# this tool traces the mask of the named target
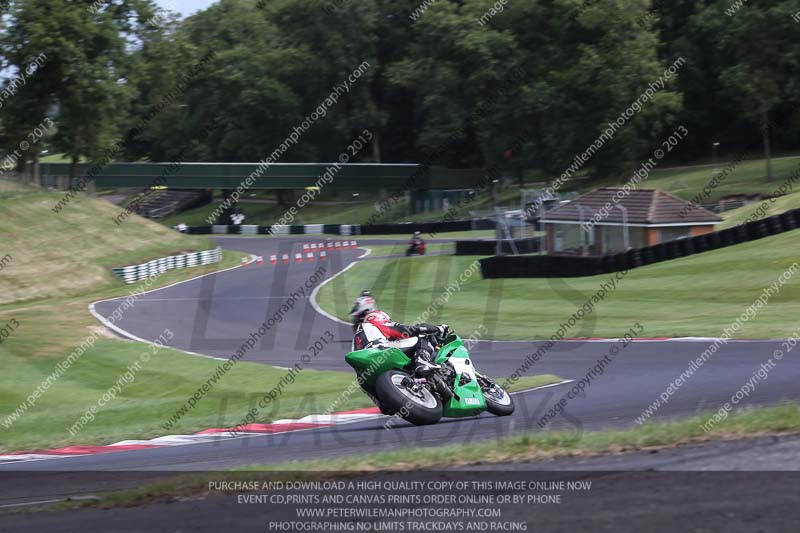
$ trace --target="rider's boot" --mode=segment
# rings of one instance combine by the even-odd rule
[[[415,373],[421,377],[426,377],[442,367],[441,366],[432,362],[433,357],[431,351],[424,347],[420,347],[417,351],[416,356],[416,364]]]

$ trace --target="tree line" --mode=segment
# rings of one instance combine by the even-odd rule
[[[20,150],[19,169],[40,157],[43,151],[65,154],[72,162],[147,161],[259,161],[269,154],[360,65],[370,65],[281,158],[281,162],[331,161],[366,127],[375,134],[370,149],[359,154],[360,162],[421,162],[452,167],[497,167],[519,179],[533,174],[552,179],[564,173],[625,112],[625,121],[580,167],[594,178],[627,174],[678,124],[692,132],[672,154],[675,162],[706,160],[718,141],[720,157],[747,149],[790,151],[797,145],[800,0],[751,0],[732,10],[733,0],[507,0],[499,9],[490,0],[440,0],[420,6],[420,0],[222,0],[184,20],[164,10],[151,0],[12,0],[0,3],[0,148],[0,155]],[[44,139],[21,150],[20,143],[46,116],[54,122]]]

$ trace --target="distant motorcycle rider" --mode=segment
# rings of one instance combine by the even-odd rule
[[[415,231],[408,243],[409,245],[406,251],[406,255],[418,254],[422,255],[425,251],[425,241],[422,239],[420,231]]]
[[[350,315],[353,326],[355,330],[369,312],[376,310],[376,301],[372,296],[370,290],[363,290],[358,298],[354,302],[353,308],[351,310]]]
[[[415,365],[415,372],[424,378],[440,367],[433,362],[435,348],[427,335],[434,333],[444,336],[448,333],[449,327],[445,324],[435,326],[424,323],[413,325],[404,325],[393,321],[389,315],[382,311],[376,310],[368,313],[365,317],[353,340],[353,351],[369,347],[388,348],[392,347],[399,348],[411,358]]]

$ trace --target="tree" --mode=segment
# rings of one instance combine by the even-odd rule
[[[423,147],[443,146],[451,135],[456,136],[448,163],[463,166],[502,164],[502,153],[518,139],[526,139],[514,164],[560,174],[582,152],[661,75],[669,63],[658,59],[658,33],[634,22],[650,7],[647,2],[614,1],[593,3],[585,7],[581,1],[508,3],[504,12],[496,14],[485,25],[477,22],[486,12],[487,4],[479,0],[467,0],[463,3],[447,2],[433,4],[414,25],[414,44],[406,58],[398,62],[390,72],[390,81],[417,94],[416,110],[421,124],[417,142]],[[659,91],[588,163],[597,177],[626,171],[658,141],[681,105],[681,95],[667,87]]]
[[[796,31],[796,22],[791,18],[797,7],[795,0],[773,1],[753,1],[730,17],[725,12],[731,5],[723,0],[718,0],[699,15],[701,23],[718,27],[720,34],[720,47],[731,55],[733,62],[723,70],[720,78],[726,92],[740,103],[739,111],[758,125],[761,133],[766,163],[766,173],[768,181],[772,181],[770,129],[772,114],[784,101],[797,99],[800,61],[800,46],[793,37]]]
[[[2,128],[2,144],[9,154],[13,154],[18,172],[22,171],[29,157],[36,160],[43,144],[29,142],[28,134],[52,113],[55,107],[53,88],[58,81],[57,75],[52,69],[48,69],[50,59],[48,42],[40,40],[36,42],[26,40],[16,22],[24,4],[16,1],[7,17],[0,18],[0,67],[10,74],[0,86],[0,108],[3,121]],[[54,128],[48,133],[53,134]]]
[[[178,138],[189,138],[214,115],[223,117],[223,124],[204,148],[203,157],[231,161],[258,161],[269,155],[328,97],[334,86],[340,84],[365,60],[370,62],[366,72],[302,136],[302,140],[280,157],[283,162],[333,160],[362,129],[379,127],[381,120],[370,94],[375,58],[371,9],[327,15],[322,0],[272,1],[259,8],[256,3],[223,0],[183,22],[170,40],[148,50],[148,57],[142,56],[144,66],[156,55],[161,63],[169,63],[176,56],[185,64],[210,49],[218,52],[216,57],[197,77],[175,103],[172,112],[166,112],[148,127],[151,156],[169,153],[169,146]],[[147,102],[157,98],[156,82],[163,85],[163,80],[147,77]],[[170,47],[183,51],[170,56]]]
[[[39,107],[53,112],[57,130],[51,141],[55,147],[69,156],[72,162],[71,178],[76,178],[78,161],[83,157],[106,162],[119,132],[119,124],[125,116],[131,92],[126,79],[129,57],[128,46],[155,11],[151,0],[129,0],[99,4],[50,0],[17,0],[12,6],[9,28],[3,47],[12,58],[19,63],[42,53],[46,54],[46,63],[36,77]]]
[[[198,81],[216,68],[215,57],[207,55],[208,51],[197,47],[189,42],[179,18],[175,14],[161,13],[158,26],[149,26],[141,35],[141,45],[133,52],[130,65],[129,85],[133,90],[130,114],[124,122],[122,130],[126,138],[123,148],[125,157],[131,159],[147,159],[153,161],[173,161],[179,159],[214,160],[214,139],[200,134],[215,115],[209,106],[190,107],[190,99],[187,95]],[[192,140],[200,140],[195,145]]]

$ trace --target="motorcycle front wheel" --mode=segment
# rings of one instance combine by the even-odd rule
[[[440,399],[425,386],[416,384],[408,373],[398,370],[390,370],[380,375],[376,381],[376,390],[377,396],[388,412],[396,415],[415,425],[426,425],[433,424],[439,421],[443,414],[443,407]]]
[[[484,397],[486,402],[488,412],[497,416],[509,416],[515,411],[515,405],[513,399],[504,389],[497,384],[493,384],[492,387],[483,390]]]

